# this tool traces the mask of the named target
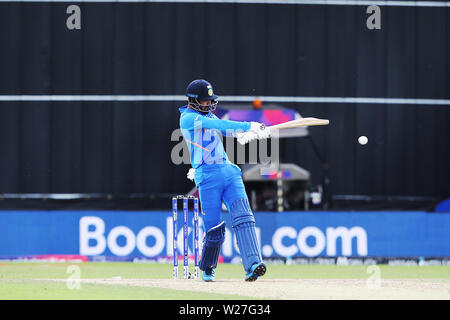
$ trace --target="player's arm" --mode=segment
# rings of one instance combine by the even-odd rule
[[[224,120],[211,118],[201,117],[203,118],[201,124],[202,127],[206,129],[214,129],[218,130],[223,134],[225,135],[230,134],[230,130],[231,132],[238,131],[249,131],[251,128],[251,123],[249,122],[244,121],[240,122],[241,121]]]
[[[226,130],[225,132],[221,131],[221,133],[223,136],[230,137],[235,137],[236,135],[236,131],[234,130]],[[243,129],[239,129],[238,133],[239,132],[243,131],[245,132],[249,132],[249,130],[252,130],[252,124],[254,127],[255,122],[247,122],[245,123],[250,123],[250,129],[247,130]],[[215,115],[214,114],[212,115],[213,119],[215,119],[219,120],[219,118]],[[242,123],[242,122],[235,121],[231,121],[231,122],[235,122]],[[227,120],[222,120],[225,121],[229,121]]]
[[[182,120],[181,123],[182,128],[188,130],[192,130],[200,128],[205,129],[214,129],[219,130],[222,134],[226,135],[234,131],[250,131],[252,126],[250,122],[242,121],[222,120],[217,118],[210,118],[194,114],[185,116]]]
[[[223,135],[236,137],[239,143],[244,144],[256,139],[265,139],[269,137],[271,133],[269,128],[265,127],[265,125],[257,122],[252,122],[224,120],[218,119],[217,117],[213,118],[204,117],[194,114],[189,114],[182,118],[180,125],[182,129],[190,130],[207,129],[215,129],[220,131]]]

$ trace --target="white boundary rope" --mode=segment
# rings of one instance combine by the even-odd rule
[[[261,4],[282,5],[286,4],[307,5],[337,5],[360,6],[368,6],[372,5],[383,6],[422,7],[445,7],[450,8],[450,2],[444,1],[383,1],[377,0],[373,1],[367,0],[196,0],[118,0],[38,0],[0,0],[0,2],[39,2],[86,3],[193,3],[210,3],[233,4]]]
[[[402,98],[386,98],[364,97],[317,97],[295,96],[229,96],[225,95],[218,98],[224,102],[251,102],[258,98],[261,102],[286,103],[336,103],[359,104],[394,104],[417,105],[450,105],[450,99],[424,99]],[[60,102],[83,101],[89,102],[102,101],[132,102],[147,101],[186,101],[187,98],[183,95],[0,95],[0,102],[16,102],[25,101],[29,102],[56,101]]]

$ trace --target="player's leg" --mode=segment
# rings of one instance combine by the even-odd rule
[[[255,281],[260,276],[264,275],[266,271],[266,267],[262,260],[259,244],[256,236],[255,219],[248,200],[240,173],[231,176],[224,190],[224,201],[231,215],[233,228],[236,236],[237,242],[241,255],[244,269],[246,273],[245,281]]]
[[[225,238],[225,222],[221,220],[222,202],[222,187],[215,182],[210,184],[203,182],[199,188],[199,192],[201,204],[203,222],[205,234],[203,241],[203,246],[201,258],[199,263],[199,267],[203,272],[202,279],[205,281],[214,281],[214,271],[217,266],[220,250]]]

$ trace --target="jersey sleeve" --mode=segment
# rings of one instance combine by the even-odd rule
[[[227,120],[223,120],[219,119],[215,116],[211,118],[192,113],[193,114],[188,114],[183,117],[180,123],[182,129],[190,130],[194,130],[199,128],[206,129],[215,129],[220,131],[224,135],[229,135],[230,131],[235,131],[239,130],[242,131],[246,131],[250,130],[250,122],[244,122]]]

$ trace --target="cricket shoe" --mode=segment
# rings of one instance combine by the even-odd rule
[[[259,277],[264,275],[267,269],[265,264],[262,261],[261,263],[255,264],[251,267],[250,271],[246,274],[245,279],[245,281],[252,282],[257,280],[258,278]]]
[[[207,269],[204,271],[203,272],[202,276],[202,280],[206,282],[214,282],[215,280],[215,274],[214,276],[215,270],[211,268],[212,269]]]

